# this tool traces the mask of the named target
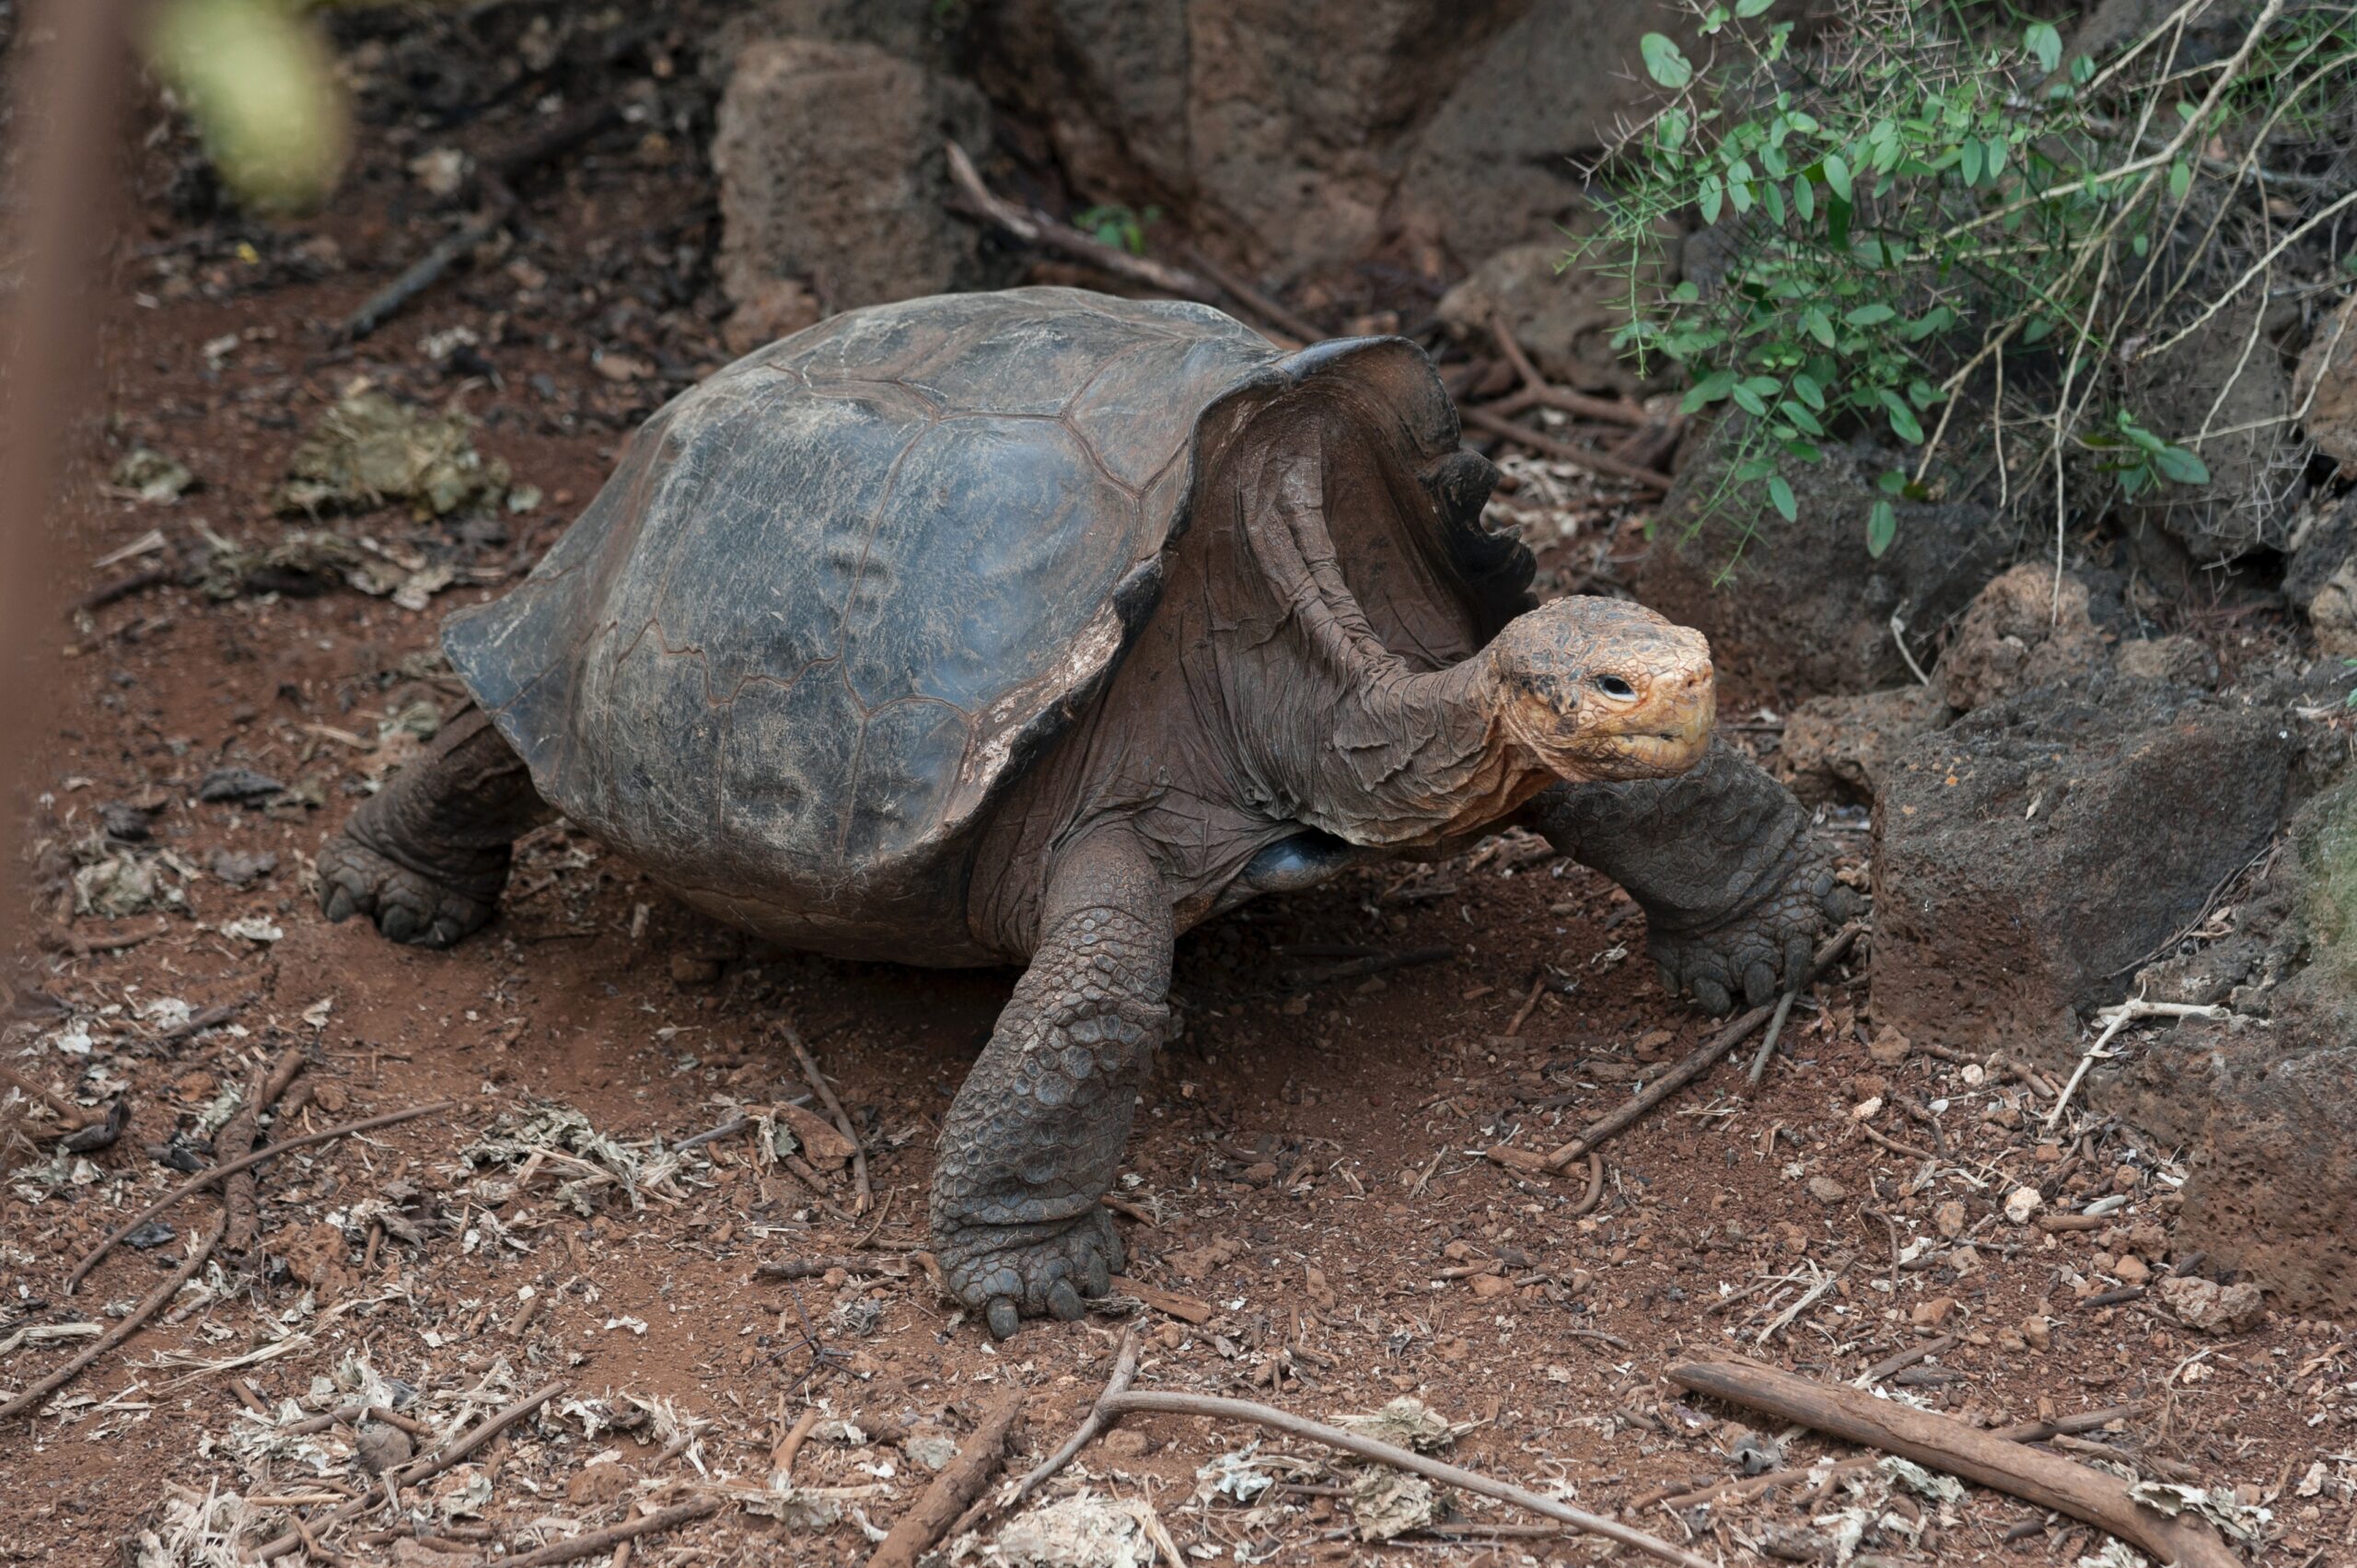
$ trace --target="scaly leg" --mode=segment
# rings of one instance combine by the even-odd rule
[[[1620,883],[1647,912],[1650,951],[1669,991],[1689,994],[1710,1013],[1725,1013],[1738,995],[1756,1006],[1805,974],[1814,942],[1826,924],[1848,918],[1856,909],[1854,896],[1836,883],[1827,853],[1810,831],[1809,815],[1789,791],[1723,740],[1715,740],[1701,764],[1678,778],[1628,783],[1557,785],[1533,802],[1532,823],[1557,849]]]
[[[1138,1095],[1165,1031],[1174,927],[1167,889],[1142,847],[1125,830],[1109,827],[1061,854],[1051,870],[1033,958],[951,1108],[940,1138],[931,1202],[932,1243],[951,1291],[1002,1339],[1014,1332],[1022,1315],[1078,1318],[1084,1296],[1103,1295],[1121,1260],[1120,1245],[1100,1200],[1114,1179]]]
[[[355,809],[341,832],[323,844],[317,861],[322,911],[331,922],[366,914],[389,939],[424,947],[445,947],[489,922],[506,879],[515,839],[549,816],[522,761],[481,710],[470,704],[442,728],[429,752],[397,773],[383,790]]]

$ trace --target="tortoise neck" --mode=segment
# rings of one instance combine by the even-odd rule
[[[1291,752],[1308,772],[1298,793],[1303,820],[1355,844],[1399,847],[1434,843],[1471,832],[1503,819],[1555,780],[1551,772],[1509,735],[1503,721],[1492,656],[1487,650],[1447,668],[1420,673],[1395,658],[1383,661],[1364,682],[1341,693],[1314,734]]]

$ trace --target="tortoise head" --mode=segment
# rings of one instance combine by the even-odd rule
[[[1700,762],[1710,743],[1715,714],[1713,671],[1706,638],[1633,603],[1605,598],[1569,598],[1550,602],[1509,622],[1489,647],[1501,720],[1508,734],[1554,774],[1577,783],[1673,776]]]

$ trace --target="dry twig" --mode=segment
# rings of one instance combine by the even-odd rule
[[[221,1239],[226,1223],[226,1214],[169,1278],[163,1282],[115,1327],[75,1357],[0,1406],[0,1423],[33,1409],[98,1359],[141,1330],[203,1267]]]
[[[942,1537],[949,1525],[984,1488],[1003,1459],[1006,1440],[1022,1406],[1023,1390],[1011,1387],[980,1422],[952,1461],[938,1473],[912,1507],[898,1521],[869,1560],[868,1568],[911,1568]]]
[[[446,1099],[280,1141],[201,1172],[162,1196],[112,1231],[78,1261],[64,1282],[64,1292],[69,1295],[113,1246],[148,1219],[192,1193],[225,1178],[261,1163],[283,1153],[381,1128],[454,1108],[458,1102]]]
[[[1673,1368],[1667,1376],[1679,1387],[1793,1422],[1985,1485],[2040,1506],[2069,1514],[2177,1568],[2237,1568],[2237,1558],[2207,1523],[2191,1515],[2172,1516],[2134,1499],[2119,1478],[2032,1449],[1956,1420],[1849,1388],[1831,1387],[1755,1363],[1691,1363]]]
[[[803,1074],[830,1113],[838,1129],[852,1145],[855,1197],[853,1214],[865,1215],[872,1205],[873,1198],[864,1143],[841,1102],[790,1021],[782,1024],[784,1036],[795,1055]]]
[[[490,1568],[493,1562],[501,1568],[541,1568],[590,1557],[621,1546],[643,1536],[707,1516],[723,1506],[719,1498],[704,1498],[649,1513],[622,1523],[582,1534],[516,1556],[487,1560],[482,1568]]]
[[[1325,1425],[1266,1405],[1220,1397],[1135,1390],[1101,1397],[1097,1407],[1111,1417],[1140,1411],[1247,1421],[1514,1505],[1602,1537],[1685,1568],[1713,1568],[1707,1560],[1618,1521],[1591,1514],[1527,1490],[1341,1428]]]
[[[1139,1331],[1134,1323],[1125,1331],[1107,1384],[1082,1423],[1056,1451],[1020,1479],[1003,1498],[994,1502],[986,1498],[972,1504],[946,1535],[955,1540],[991,1516],[1015,1509],[1062,1469],[1116,1419],[1106,1411],[1106,1400],[1128,1390],[1137,1370]]]

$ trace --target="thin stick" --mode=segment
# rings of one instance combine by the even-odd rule
[[[1667,475],[1539,433],[1477,406],[1461,406],[1459,412],[1463,422],[1519,444],[1538,453],[1599,474],[1626,479],[1657,492],[1666,493],[1671,483]]]
[[[1515,1038],[1536,1008],[1544,991],[1546,977],[1543,972],[1533,982],[1526,998],[1504,1031],[1504,1038]]]
[[[814,1406],[805,1410],[774,1451],[772,1459],[772,1470],[773,1475],[790,1480],[793,1467],[800,1450],[822,1417],[822,1411]]]
[[[304,1545],[309,1530],[325,1531],[375,1509],[389,1496],[389,1489],[410,1488],[459,1463],[513,1424],[532,1414],[567,1387],[563,1381],[551,1383],[498,1411],[464,1434],[396,1469],[389,1470],[366,1492],[319,1520],[309,1521],[251,1550],[251,1561],[263,1563]]]
[[[217,1218],[209,1233],[171,1276],[162,1283],[115,1327],[70,1361],[0,1406],[0,1423],[33,1409],[99,1358],[139,1332],[203,1267],[221,1239],[226,1225],[226,1215]]]
[[[898,1521],[869,1560],[868,1568],[911,1568],[943,1537],[946,1530],[981,1490],[1003,1460],[1006,1440],[1023,1404],[1023,1389],[1011,1387],[982,1418],[952,1461],[941,1470],[910,1510]]]
[[[1221,296],[1213,285],[1189,273],[1104,243],[1034,210],[1026,210],[988,190],[964,148],[952,142],[944,145],[952,181],[978,216],[1026,242],[1066,255],[1109,273],[1157,291],[1201,303],[1216,304]]]
[[[1193,245],[1186,245],[1181,250],[1190,263],[1248,311],[1296,339],[1303,345],[1321,341],[1332,335],[1315,322],[1291,309]]]
[[[1604,1537],[1684,1568],[1713,1568],[1707,1561],[1676,1546],[1619,1522],[1573,1507],[1536,1493],[1343,1429],[1315,1423],[1267,1405],[1226,1398],[1175,1393],[1130,1391],[1101,1398],[1098,1407],[1110,1415],[1152,1411],[1247,1421],[1504,1502]]]
[[[64,1293],[72,1295],[80,1283],[110,1249],[146,1220],[203,1188],[286,1152],[375,1130],[454,1108],[458,1101],[447,1099],[407,1109],[343,1124],[273,1144],[235,1159],[207,1168],[170,1191],[109,1234],[78,1262],[64,1281]]]
[[[1778,1003],[1762,1041],[1747,1075],[1747,1088],[1756,1089],[1760,1086],[1781,1034],[1798,993],[1795,989],[1787,991]]]
[[[1588,1156],[1589,1170],[1588,1187],[1584,1196],[1566,1217],[1570,1219],[1578,1219],[1593,1212],[1601,1202],[1605,1190],[1606,1167],[1600,1155],[1592,1151]]]
[[[852,1144],[855,1194],[853,1214],[865,1214],[874,1203],[864,1144],[845,1110],[790,1021],[783,1024],[784,1032],[799,1063],[803,1074],[830,1114],[838,1129]]]
[[[1139,1330],[1133,1322],[1124,1333],[1108,1382],[1079,1427],[1055,1452],[1024,1476],[1004,1498],[994,1503],[986,1498],[971,1506],[946,1533],[946,1539],[955,1539],[994,1514],[1013,1510],[1065,1467],[1116,1418],[1107,1412],[1106,1400],[1127,1391],[1137,1371]]]
[[[1537,1167],[1559,1172],[1641,1119],[1678,1091],[1704,1074],[1776,1012],[1774,1005],[1761,1005],[1741,1016],[1652,1086],[1613,1111],[1591,1123],[1575,1138],[1545,1156]],[[1852,924],[1820,947],[1794,991],[1807,989],[1847,953],[1862,928]],[[1532,1168],[1527,1152],[1500,1147],[1488,1151],[1492,1161],[1516,1168]]]
[[[594,1556],[645,1535],[699,1519],[718,1511],[723,1504],[720,1499],[708,1497],[650,1513],[626,1522],[583,1534],[517,1556],[495,1559],[500,1568],[542,1568]]]
[[[245,1099],[222,1130],[215,1147],[224,1154],[252,1151],[259,1132],[261,1118],[277,1102],[305,1064],[305,1049],[299,1044],[288,1047],[267,1069],[256,1068]],[[258,1220],[258,1191],[251,1167],[224,1177],[222,1186],[226,1225],[222,1250],[234,1262],[242,1260],[253,1244]]]
[[[2173,1517],[2132,1498],[2119,1478],[2015,1444],[1956,1420],[1852,1389],[1828,1386],[1755,1363],[1725,1362],[1679,1365],[1667,1375],[1679,1387],[1805,1425],[2006,1493],[2034,1504],[2069,1514],[2177,1568],[2236,1568],[2238,1560],[2209,1525],[2191,1514]]]
[[[2096,1016],[2104,1020],[2104,1028],[2082,1054],[2072,1074],[2056,1098],[2056,1102],[2045,1120],[2044,1129],[2053,1131],[2095,1061],[2098,1060],[2108,1042],[2131,1021],[2156,1018],[2184,1018],[2222,1019],[2229,1016],[2228,1010],[2220,1006],[2191,1004],[2157,1003],[2132,999],[2114,1007],[2100,1010]]]
[[[1500,403],[1514,403],[1516,407],[1493,406],[1492,411],[1504,415],[1530,403],[1542,403],[1582,417],[1640,427],[1650,421],[1643,410],[1629,403],[1591,397],[1558,386],[1549,381],[1529,359],[1499,312],[1492,312],[1489,329],[1502,354],[1522,383],[1521,390]]]

